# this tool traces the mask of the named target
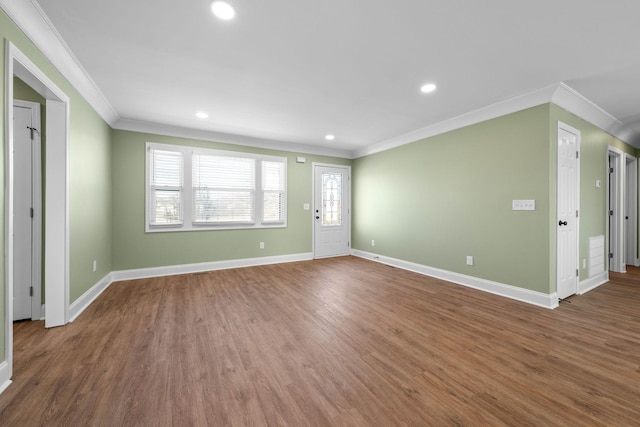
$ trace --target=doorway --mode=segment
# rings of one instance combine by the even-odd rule
[[[350,253],[351,199],[350,166],[344,166],[319,164],[313,163],[313,172],[313,254],[314,258],[319,258],[348,255]]]
[[[13,216],[16,193],[14,156],[13,89],[14,77],[18,77],[46,100],[46,134],[47,148],[43,164],[56,167],[45,167],[46,194],[44,204],[46,213],[43,219],[45,231],[43,238],[44,248],[43,276],[46,305],[45,314],[45,327],[62,326],[68,322],[69,294],[69,235],[68,196],[69,110],[70,98],[40,70],[30,59],[11,42],[7,42],[5,48],[6,68],[5,79],[5,123],[7,135],[4,148],[5,156],[5,281],[6,293],[4,314],[5,340],[4,344],[6,361],[0,364],[0,392],[10,384],[13,371],[13,309],[14,257],[14,220]]]
[[[42,229],[41,210],[41,123],[40,104],[33,102],[14,100],[13,105],[13,159],[14,167],[13,182],[14,188],[13,219],[13,320],[40,320],[42,316],[41,279],[41,234]]]
[[[609,271],[618,272],[622,273],[626,272],[625,241],[624,224],[625,226],[625,210],[624,193],[625,176],[623,164],[624,158],[624,152],[614,147],[609,147],[607,153],[608,182],[607,185],[607,217],[608,249]]]

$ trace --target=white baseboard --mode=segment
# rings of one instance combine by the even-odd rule
[[[12,384],[11,377],[12,373],[8,362],[4,361],[5,362],[0,363],[0,395]]]
[[[558,299],[556,293],[548,294],[529,290],[510,285],[440,269],[402,260],[396,259],[358,250],[352,250],[353,255],[421,274],[445,280],[450,282],[469,287],[527,303],[546,308],[551,309],[558,307]]]
[[[311,260],[313,257],[312,253],[301,253],[279,256],[274,256],[210,262],[190,264],[166,266],[138,269],[116,271],[111,273],[113,281],[128,280],[164,276],[194,273],[217,270],[283,263]]]
[[[592,277],[580,282],[578,285],[578,290],[577,294],[581,295],[609,281],[609,276],[608,271],[604,271]]]
[[[113,281],[111,272],[88,290],[69,306],[69,322],[73,322],[101,293],[108,288]]]

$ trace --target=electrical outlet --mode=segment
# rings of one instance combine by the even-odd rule
[[[371,246],[375,246],[375,240],[371,240]]]
[[[260,242],[259,247],[261,248],[259,249],[263,249],[265,248],[265,244],[264,242]]]
[[[474,261],[473,260],[473,256],[467,256],[466,259],[466,264],[470,266],[473,266]]]
[[[92,269],[93,267],[93,272],[96,272],[97,270],[97,260],[93,260]]]

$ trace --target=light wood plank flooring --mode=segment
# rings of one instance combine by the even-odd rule
[[[115,283],[74,322],[65,327],[45,330],[41,321],[14,324],[15,337],[14,382],[0,397],[0,426],[64,425],[75,426],[224,426],[228,425],[415,426],[477,425],[482,426],[637,426],[640,422],[640,270],[632,267],[626,275],[612,274],[612,281],[585,295],[573,297],[555,310],[544,309],[357,258],[338,258]]]

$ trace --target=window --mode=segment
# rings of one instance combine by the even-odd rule
[[[146,231],[202,230],[207,229],[286,227],[286,158],[153,143],[147,143],[147,214]]]

